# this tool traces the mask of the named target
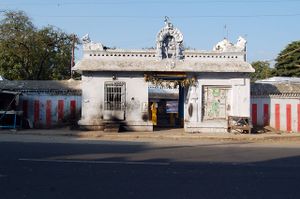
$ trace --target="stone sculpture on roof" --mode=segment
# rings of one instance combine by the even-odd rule
[[[239,37],[236,44],[231,43],[227,38],[225,38],[221,41],[216,44],[213,48],[213,51],[228,52],[241,52],[246,51],[246,44],[247,42],[243,37],[239,36]]]
[[[157,47],[157,54],[159,58],[164,59],[169,58],[182,59],[183,57],[183,49],[184,51],[183,42],[183,35],[176,27],[175,29],[173,25],[170,21],[168,17],[165,17],[165,27],[162,28],[157,35],[156,43]]]
[[[84,35],[81,39],[83,43],[83,50],[100,50],[100,51],[104,50],[104,46],[100,43],[98,43],[92,42],[89,36],[89,34],[85,34],[87,35]]]

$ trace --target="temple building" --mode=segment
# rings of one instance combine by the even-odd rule
[[[83,39],[83,57],[72,69],[82,73],[82,111],[79,123],[82,129],[103,130],[113,128],[120,130],[141,131],[152,131],[157,126],[184,127],[185,132],[226,132],[228,128],[228,116],[250,118],[250,81],[249,74],[255,70],[246,61],[246,40],[240,37],[235,45],[226,39],[214,46],[212,51],[184,49],[184,35],[166,18],[165,25],[157,34],[155,48],[151,49],[131,50],[110,48],[100,43],[93,43],[87,34]],[[158,96],[159,89],[164,90],[169,89],[173,92],[164,92]]]

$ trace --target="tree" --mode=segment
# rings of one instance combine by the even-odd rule
[[[11,11],[5,13],[5,17],[0,23],[0,74],[9,79],[22,80],[20,79],[36,80],[59,79],[63,79],[70,78],[71,50],[74,37],[73,35],[65,33],[59,29],[52,26],[49,26],[39,29],[35,27],[27,15],[21,11]],[[76,43],[78,43],[79,39],[75,37]]]
[[[271,68],[269,63],[265,61],[255,61],[251,63],[252,66],[255,70],[255,72],[250,74],[250,78],[252,82],[255,82],[257,80],[264,79],[268,78],[272,76],[272,73],[273,69]]]
[[[275,70],[275,74],[278,76],[298,77],[300,77],[300,41],[295,41],[287,45],[287,47],[279,53],[278,57],[276,59]]]

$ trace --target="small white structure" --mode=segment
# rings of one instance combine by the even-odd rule
[[[103,129],[112,124],[117,124],[124,130],[153,131],[153,122],[150,118],[153,113],[149,99],[148,89],[149,85],[156,85],[160,86],[178,88],[179,92],[179,102],[178,113],[186,132],[200,132],[204,131],[223,132],[227,130],[227,119],[228,115],[250,117],[250,83],[249,74],[255,70],[245,60],[245,47],[246,41],[241,39],[236,45],[221,50],[216,48],[212,51],[185,50],[183,43],[183,34],[166,18],[165,25],[158,33],[156,41],[156,49],[142,50],[109,49],[101,44],[97,45],[86,36],[84,42],[84,56],[72,69],[82,72],[82,115],[78,125],[87,129]]]

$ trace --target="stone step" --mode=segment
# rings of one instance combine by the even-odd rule
[[[109,124],[105,124],[104,128],[104,132],[119,132],[120,126],[120,124],[112,123],[107,123]]]

